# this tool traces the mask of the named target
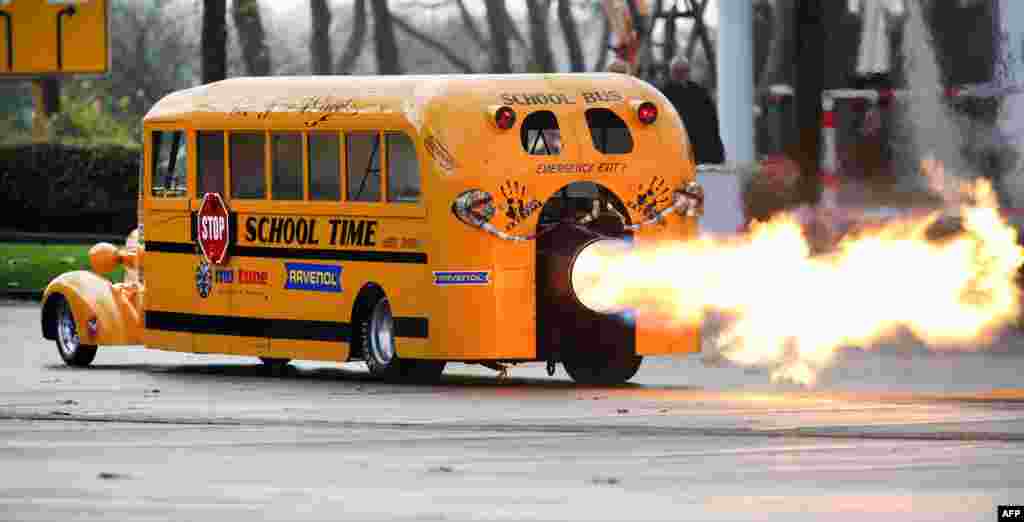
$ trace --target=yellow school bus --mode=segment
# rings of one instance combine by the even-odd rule
[[[98,347],[139,344],[153,349],[254,356],[275,367],[292,360],[365,361],[371,375],[392,380],[428,381],[439,377],[447,362],[482,364],[500,370],[514,363],[547,362],[549,374],[559,362],[577,383],[621,383],[633,377],[644,356],[698,352],[698,328],[664,330],[643,314],[591,310],[573,291],[572,264],[580,252],[596,245],[630,244],[694,237],[703,201],[685,129],[673,108],[653,86],[632,77],[616,74],[235,78],[176,92],[157,102],[145,117],[138,247],[118,249],[105,243],[92,249],[93,270],[62,274],[44,291],[43,336],[56,340],[60,355],[69,365],[88,366]],[[115,284],[101,276],[122,262],[130,269],[131,280]]]

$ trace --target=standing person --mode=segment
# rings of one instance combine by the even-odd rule
[[[720,135],[718,118],[715,104],[706,88],[690,79],[690,65],[686,57],[678,56],[671,61],[669,78],[662,91],[678,112],[687,130],[697,164],[721,163],[725,161],[724,147]]]

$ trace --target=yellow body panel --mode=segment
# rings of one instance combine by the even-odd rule
[[[18,0],[0,3],[0,75],[28,76],[83,73],[100,74],[108,71],[110,62],[109,43],[109,0]]]
[[[536,232],[541,204],[570,183],[588,181],[603,186],[624,202],[630,223],[644,222],[650,215],[651,194],[661,208],[671,203],[668,191],[696,178],[686,132],[673,108],[655,88],[634,78],[612,74],[557,74],[553,75],[252,78],[228,80],[171,94],[156,104],[145,119],[145,169],[141,186],[144,229],[144,328],[101,331],[95,345],[142,342],[148,347],[179,351],[338,361],[359,355],[359,347],[348,346],[364,328],[354,315],[361,292],[375,286],[387,296],[395,319],[396,349],[401,357],[463,361],[538,359],[536,243],[504,240],[457,220],[451,203],[466,190],[477,189],[492,193],[497,211],[490,223],[503,233],[525,236]],[[304,145],[312,132],[346,133],[369,130],[410,136],[419,165],[421,198],[414,203],[291,201],[231,198],[231,166],[226,166],[225,203],[231,215],[229,256],[220,266],[206,263],[199,247],[196,215],[203,201],[197,185],[197,131],[301,132]],[[91,273],[70,273],[55,280],[48,292],[67,290],[78,320],[95,313],[103,324],[128,324],[115,310],[112,285]],[[155,197],[153,189],[153,131],[184,131],[187,148],[187,177],[181,197]],[[603,155],[592,144],[584,112],[593,107],[608,109],[627,122],[635,146],[631,154]],[[644,355],[698,352],[698,327],[666,330],[639,316],[636,329],[636,353]],[[526,115],[535,110],[552,111],[560,123],[561,153],[557,156],[532,156],[522,149],[519,126]],[[684,239],[696,235],[696,218],[669,214],[661,224],[643,226],[634,236],[637,242]],[[488,120],[488,107],[509,105],[520,115],[513,130],[500,130]],[[641,125],[631,108],[636,101],[654,101],[661,114],[653,125]],[[440,272],[485,274],[477,284],[442,285]],[[382,156],[382,193],[386,195],[389,156]],[[341,153],[341,191],[345,193],[347,153]],[[272,156],[268,138],[264,154],[269,165]]]

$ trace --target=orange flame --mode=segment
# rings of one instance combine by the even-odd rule
[[[854,345],[868,347],[905,328],[933,347],[949,349],[971,349],[1018,316],[1020,305],[1015,277],[1024,260],[1024,250],[1017,243],[1017,232],[1002,219],[990,184],[981,180],[960,193],[968,200],[959,207],[961,228],[942,240],[929,239],[925,232],[940,219],[941,213],[877,224],[847,235],[826,255],[813,255],[811,246],[794,214],[784,214],[765,223],[755,223],[748,235],[730,239],[701,238],[690,242],[639,246],[627,252],[604,251],[601,256],[573,269],[585,271],[576,290],[584,302],[597,303],[607,310],[634,309],[661,319],[666,328],[701,321],[710,313],[726,317],[726,327],[715,343],[720,355],[736,363],[770,367],[772,379],[812,385],[819,371],[831,364],[838,348]]]

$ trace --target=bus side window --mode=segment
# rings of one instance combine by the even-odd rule
[[[593,145],[595,149],[604,154],[626,154],[633,151],[633,141],[627,125],[617,114],[607,108],[594,108],[586,111],[585,115],[591,135]]]
[[[310,200],[341,201],[341,192],[340,139],[338,133],[315,132],[308,134],[309,182]]]
[[[217,131],[198,131],[197,136],[197,152],[198,162],[197,166],[198,188],[197,197],[201,197],[207,193],[215,193],[224,194],[225,181],[224,146],[224,133]]]
[[[266,194],[265,161],[265,135],[261,132],[232,132],[229,136],[229,166],[231,178],[231,192],[232,198],[245,199],[264,199]]]
[[[151,194],[155,197],[175,198],[186,196],[186,190],[187,156],[186,152],[185,133],[179,129],[174,131],[155,131],[151,132],[152,176]]]
[[[414,144],[410,137],[403,133],[388,133],[387,138],[387,160],[388,172],[387,181],[388,187],[387,194],[389,202],[409,202],[414,203],[420,201],[421,187],[419,165]]]
[[[521,127],[521,140],[523,148],[529,155],[559,155],[561,148],[561,139],[559,126],[556,116],[550,111],[543,110],[531,113],[525,118]]]
[[[302,133],[271,133],[272,183],[272,200],[303,200]]]
[[[381,200],[380,143],[380,134],[376,132],[355,132],[346,134],[347,154],[347,173],[348,201],[355,201],[376,202]]]

